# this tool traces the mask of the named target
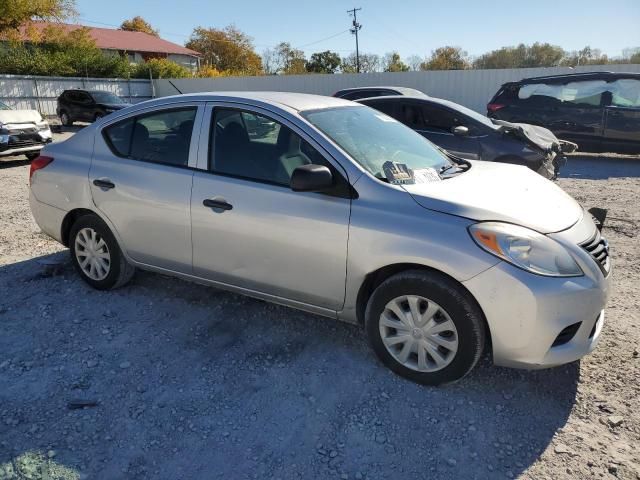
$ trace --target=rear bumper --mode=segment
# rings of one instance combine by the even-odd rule
[[[61,234],[63,221],[67,212],[39,201],[35,197],[31,191],[30,193],[29,200],[32,214],[36,222],[42,231],[62,244],[62,238]]]

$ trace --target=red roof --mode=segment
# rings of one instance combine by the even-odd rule
[[[109,50],[122,50],[130,52],[141,52],[171,54],[179,54],[195,56],[201,56],[200,53],[177,44],[162,39],[146,33],[104,28],[91,27],[75,24],[53,24],[46,22],[33,22],[27,27],[21,27],[20,32],[24,40],[28,40],[26,33],[27,29],[34,28],[41,32],[49,26],[58,26],[68,31],[72,31],[81,28],[88,28],[90,35],[95,41],[98,48]]]

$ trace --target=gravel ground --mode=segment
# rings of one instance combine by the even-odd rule
[[[396,377],[375,360],[360,328],[156,274],[138,272],[132,284],[110,293],[91,290],[72,271],[66,251],[39,232],[30,215],[27,198],[28,164],[20,161],[1,161],[0,171],[0,478],[128,479],[295,478],[379,479],[396,478],[640,478],[640,363],[638,230],[640,223],[640,161],[593,156],[572,158],[559,184],[585,205],[609,208],[609,218],[604,232],[610,241],[615,264],[614,289],[600,346],[583,361],[549,370],[530,372],[493,367],[486,357],[465,381],[443,388],[426,388]],[[63,260],[61,268],[43,267],[42,259]]]

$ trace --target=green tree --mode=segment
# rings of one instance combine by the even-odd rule
[[[310,59],[306,64],[306,71],[314,73],[323,73],[334,74],[340,66],[341,62],[340,56],[336,53],[328,50],[323,52],[313,53],[310,58]]]
[[[381,67],[381,59],[377,54],[367,53],[362,53],[359,55],[360,71],[362,73],[369,73],[378,72]],[[341,63],[342,64],[341,69],[343,73],[357,73],[355,52],[353,52],[343,59]]]
[[[223,29],[208,28],[200,27],[195,28],[186,46],[202,54],[202,59],[205,66],[214,68],[225,75],[259,75],[263,73],[261,58],[255,51],[252,43],[252,39],[234,26],[230,25]]]
[[[432,51],[430,58],[421,64],[420,65],[420,70],[461,70],[468,67],[467,52],[463,51],[460,47],[444,46]]]
[[[159,78],[182,78],[191,77],[190,71],[184,67],[174,62],[164,58],[154,58],[133,67],[132,77],[141,78],[149,78],[150,74],[154,79]]]
[[[129,31],[141,32],[149,34],[154,36],[159,37],[159,32],[150,25],[152,24],[149,23],[140,16],[136,16],[132,18],[124,21],[123,21],[120,27],[120,30]]]
[[[537,42],[532,45],[519,44],[518,46],[504,47],[487,53],[482,55],[475,60],[473,64],[474,68],[490,69],[503,68],[513,68],[546,67],[557,66],[566,55],[566,53],[561,47],[552,45],[547,43],[539,43]]]
[[[272,49],[267,49],[263,54],[262,60],[265,67],[265,72],[269,74],[302,74],[307,73],[307,61],[303,51],[292,47],[290,43],[286,42],[282,42]]]
[[[76,14],[75,5],[75,0],[0,0],[0,34],[11,36],[11,34],[16,34],[19,28],[33,20],[52,21],[61,21],[73,16]]]
[[[589,46],[587,46],[578,51],[574,51],[566,55],[562,62],[563,65],[569,65],[573,66],[595,64],[599,65],[609,63],[609,58],[598,49],[593,49]]]
[[[395,52],[391,52],[385,56],[384,65],[384,72],[404,72],[409,71],[410,67],[403,62],[400,57],[399,53]]]

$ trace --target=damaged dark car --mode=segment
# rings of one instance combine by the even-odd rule
[[[472,110],[453,102],[432,97],[389,96],[364,99],[357,101],[378,110],[410,127],[452,155],[465,159],[490,161],[523,165],[528,167],[548,179],[555,179],[566,160],[565,154],[578,149],[575,143],[560,140],[549,130],[539,126],[501,121],[494,121]]]

